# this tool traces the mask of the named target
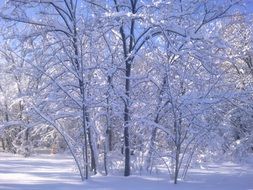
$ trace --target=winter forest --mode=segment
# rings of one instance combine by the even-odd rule
[[[0,157],[0,168],[4,168],[4,163],[10,160],[8,167],[0,171],[0,183],[8,183],[5,173],[9,172],[12,159],[19,159],[19,163],[36,162],[33,167],[41,167],[36,163],[41,156],[45,159],[64,159],[59,168],[65,168],[65,163],[72,162],[65,171],[70,170],[80,187],[69,186],[64,189],[100,189],[92,186],[98,180],[108,180],[112,187],[103,189],[110,189],[118,183],[117,189],[149,189],[151,181],[156,189],[179,189],[188,186],[189,182],[195,175],[194,171],[203,168],[208,171],[207,164],[227,163],[226,167],[232,167],[226,173],[248,166],[233,177],[240,175],[245,186],[234,187],[238,190],[247,190],[253,187],[253,70],[253,1],[249,0],[4,0],[0,0]],[[146,176],[145,180],[133,188],[128,188],[129,183],[137,183],[141,176]],[[15,190],[40,188],[27,186],[11,186]],[[215,182],[219,177],[213,179],[210,190],[219,187]],[[10,188],[0,186],[0,190],[5,190]],[[233,188],[225,185],[222,190]],[[22,172],[29,168],[22,167]],[[114,181],[118,176],[121,181]],[[218,165],[221,171],[223,165]],[[54,167],[54,162],[49,166]],[[45,171],[41,168],[37,171]]]

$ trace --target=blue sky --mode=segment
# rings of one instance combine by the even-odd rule
[[[253,13],[253,0],[247,0],[245,1],[246,3],[245,2],[246,6],[247,12],[252,13]]]
[[[253,14],[253,0],[243,0],[244,3],[245,1],[245,6],[247,13],[252,14]],[[3,3],[7,0],[0,0],[0,7],[1,7],[5,4]],[[224,1],[225,0],[220,0],[220,2]],[[211,1],[213,0],[208,0]]]

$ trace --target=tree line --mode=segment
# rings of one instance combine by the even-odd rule
[[[251,17],[244,8],[245,4],[242,0],[207,1],[185,0],[103,0],[9,0],[2,7],[1,16],[1,44],[0,85],[1,133],[4,149],[15,152],[19,150],[28,157],[33,147],[57,145],[70,152],[74,159],[82,180],[88,179],[90,175],[99,172],[106,174],[123,171],[124,176],[140,172],[153,172],[164,166],[176,185],[179,178],[184,178],[191,164],[212,158],[226,155],[231,158],[252,154],[253,141],[251,121],[252,117],[252,34]]]

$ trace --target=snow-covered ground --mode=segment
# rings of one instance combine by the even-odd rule
[[[43,156],[28,158],[1,153],[0,156],[0,190],[169,190],[173,189],[178,190],[253,190],[253,165],[238,165],[231,163],[225,163],[217,165],[211,164],[201,169],[194,169],[190,170],[187,180],[176,185],[169,183],[165,175],[160,174],[156,174],[153,176],[139,176],[123,177],[109,176],[105,177],[100,175],[92,177],[89,181],[81,182],[78,175],[74,171],[73,166],[73,162],[70,157],[64,156]]]

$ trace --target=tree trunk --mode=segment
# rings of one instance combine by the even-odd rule
[[[106,146],[107,142],[105,140],[104,149],[104,165],[105,175],[108,175],[107,160],[107,146],[106,148],[107,144]]]
[[[149,170],[151,174],[152,171],[153,155],[153,153],[152,149],[154,148],[154,144],[156,143],[154,143],[156,139],[157,128],[154,128],[152,131],[150,142],[150,143],[147,156],[146,165],[146,169],[148,172]]]
[[[90,156],[91,162],[91,171],[95,172],[94,173],[94,174],[98,174],[97,173],[96,161],[94,148],[93,145],[94,147],[92,140],[92,138],[91,129],[89,125],[88,130],[88,135],[89,145],[91,153],[90,155],[91,157]]]
[[[176,149],[176,156],[175,160],[176,158],[175,163],[175,173],[174,180],[174,184],[177,184],[178,177],[179,171],[179,166],[180,152],[180,146],[177,146]]]
[[[106,151],[112,151],[113,147],[112,149],[112,134],[111,123],[111,119],[110,115],[111,113],[110,96],[109,89],[108,91],[106,100],[107,106],[107,111],[106,109],[107,113],[106,120],[107,124],[106,122],[107,127],[106,132],[106,143],[109,143],[106,146],[105,152]],[[109,76],[107,78],[109,88],[110,88],[111,88],[112,84],[112,78],[113,77]]]
[[[127,99],[125,100],[124,117],[124,137],[125,155],[125,167],[124,176],[129,176],[130,174],[130,147],[129,130],[129,124],[130,120],[129,109],[129,104],[130,92],[129,94],[130,88],[130,79],[129,79],[131,71],[131,63],[130,65],[127,61],[126,66],[126,73],[125,90],[126,97]]]
[[[2,144],[2,148],[4,152],[6,148],[5,147],[5,142],[3,138],[1,140]]]
[[[83,119],[82,117],[83,121],[82,125],[84,132],[84,140],[83,151],[83,155],[85,166],[85,178],[88,179],[88,162],[89,164],[88,155],[88,148],[87,143],[88,145],[87,138],[87,133],[86,120],[85,107],[83,102],[82,111],[83,116],[82,114]]]

